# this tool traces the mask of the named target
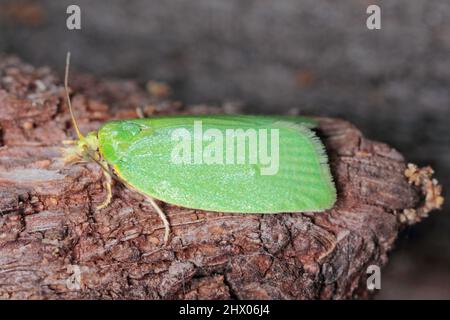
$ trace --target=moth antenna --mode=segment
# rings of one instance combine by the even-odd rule
[[[65,75],[64,87],[65,87],[66,98],[68,105],[72,122],[76,132],[79,139],[83,139],[84,137],[81,133],[79,129],[75,118],[74,115],[69,94],[68,85],[69,70],[70,62],[70,52],[71,51],[67,52],[66,60]]]

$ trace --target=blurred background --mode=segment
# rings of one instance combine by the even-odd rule
[[[62,73],[66,51],[71,49],[73,56],[73,69],[102,77],[135,79],[143,85],[150,79],[166,82],[172,86],[175,98],[190,104],[202,103],[219,104],[240,102],[248,113],[297,113],[341,117],[355,123],[367,137],[386,142],[400,151],[410,162],[433,166],[446,194],[450,184],[450,0],[399,0],[395,1],[355,0],[336,1],[332,0],[245,0],[181,0],[155,1],[135,0],[59,1],[0,0],[0,53],[13,54],[36,66],[47,65]],[[398,244],[382,274],[382,288],[377,299],[450,298],[450,207],[447,202],[443,211],[434,213],[423,222],[406,230],[399,238]],[[368,30],[366,26],[367,8],[371,3],[381,6],[381,30]],[[81,30],[66,29],[66,9],[72,3],[81,7]]]

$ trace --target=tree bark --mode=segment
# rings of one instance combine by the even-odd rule
[[[47,68],[34,68],[8,56],[0,61],[0,114],[1,136],[0,161],[0,298],[37,299],[320,299],[365,298],[371,296],[366,286],[368,265],[384,266],[400,229],[408,223],[417,222],[433,207],[423,181],[430,182],[430,175],[412,167],[409,177],[405,177],[405,162],[401,154],[385,144],[368,140],[351,124],[340,119],[321,118],[318,131],[326,146],[338,192],[338,201],[332,210],[316,213],[295,213],[270,215],[217,213],[183,208],[159,202],[172,224],[171,242],[167,247],[163,246],[163,226],[155,211],[142,201],[142,197],[116,183],[113,189],[113,202],[105,209],[96,212],[95,207],[105,196],[100,168],[94,163],[64,165],[60,157],[61,141],[74,136],[60,80]],[[231,107],[183,106],[166,98],[167,91],[153,85],[147,93],[131,81],[99,81],[89,76],[76,76],[72,84],[73,105],[82,132],[94,130],[107,119],[136,117],[137,106],[148,116],[159,114],[227,112]],[[431,190],[439,197],[440,189],[435,183]]]

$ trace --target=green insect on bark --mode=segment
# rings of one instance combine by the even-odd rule
[[[97,132],[91,132],[85,137],[80,133],[75,121],[68,95],[67,96],[70,111],[79,140],[65,152],[67,163],[77,159],[93,160],[102,166],[105,174],[108,197],[101,207],[106,206],[110,199],[111,172],[129,187],[146,196],[165,222],[166,230],[165,240],[168,240],[168,221],[153,199],[189,208],[222,212],[245,213],[271,213],[315,211],[322,211],[332,207],[336,199],[336,193],[324,147],[312,130],[316,125],[315,120],[304,117],[272,116],[218,115],[196,116],[171,116],[106,122]],[[67,61],[66,76],[66,91],[67,89],[68,65]]]

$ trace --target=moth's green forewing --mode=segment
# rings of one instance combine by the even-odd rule
[[[247,213],[268,213],[314,211],[321,211],[332,207],[336,199],[336,194],[323,146],[320,141],[309,128],[315,127],[315,121],[309,118],[276,116],[211,116],[182,116],[105,122],[98,134],[100,153],[122,179],[140,192],[169,203],[189,208],[226,212]],[[178,164],[173,163],[173,151],[179,142],[172,139],[173,131],[180,128],[186,129],[194,139],[194,129],[195,121],[201,121],[203,132],[209,129],[219,130],[225,138],[227,129],[257,130],[278,130],[279,138],[279,150],[278,169],[276,174],[261,174],[264,165],[246,163]],[[192,141],[201,145],[203,150],[212,142],[210,141]],[[223,153],[228,152],[224,143]]]

